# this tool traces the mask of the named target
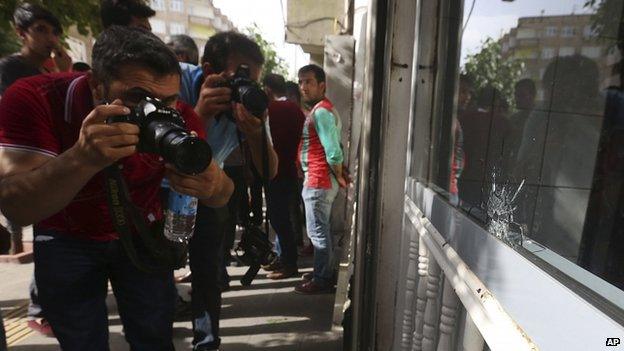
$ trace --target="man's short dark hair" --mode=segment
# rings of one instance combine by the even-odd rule
[[[120,79],[119,73],[124,65],[133,64],[146,68],[156,75],[161,76],[172,74],[180,74],[180,68],[175,54],[158,37],[142,28],[129,27],[113,25],[103,31],[98,38],[93,48],[92,59],[92,69],[94,77],[102,82],[107,83],[114,79]]]
[[[79,72],[86,72],[90,70],[91,70],[91,68],[87,63],[78,61],[80,62],[74,62],[72,65],[72,71]]]
[[[299,89],[299,85],[296,83],[291,81],[287,81],[285,85],[286,89],[286,95],[291,95],[296,99],[297,103],[299,103],[300,105],[301,97],[301,93]]]
[[[218,33],[209,38],[206,44],[202,58],[202,63],[209,63],[212,69],[216,73],[222,73],[226,68],[227,60],[233,55],[238,55],[244,57],[261,66],[264,64],[264,56],[258,44],[248,37],[242,34],[232,31]]]
[[[40,5],[27,3],[23,3],[16,8],[13,15],[13,21],[16,28],[22,30],[26,30],[38,20],[42,20],[48,22],[54,29],[56,33],[60,35],[63,31],[60,22],[57,17],[48,10]]]
[[[103,27],[107,28],[112,25],[128,26],[132,22],[132,17],[141,18],[149,18],[155,15],[157,13],[142,0],[102,0],[100,4],[100,14]]]
[[[183,34],[177,35],[172,35],[167,43],[167,45],[171,47],[176,54],[177,55],[186,55],[190,64],[198,65],[198,56],[199,56],[197,44],[195,42],[190,36]]]
[[[325,82],[326,78],[324,70],[319,66],[314,64],[310,64],[300,68],[298,72],[298,75],[300,75],[311,72],[314,73],[316,79],[318,83]]]
[[[286,82],[283,76],[278,74],[270,73],[265,76],[263,80],[263,85],[271,89],[275,94],[284,95],[286,92]]]

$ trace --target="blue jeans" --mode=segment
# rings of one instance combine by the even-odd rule
[[[82,240],[51,231],[38,231],[34,244],[35,277],[39,294],[39,300],[45,317],[50,324],[55,335],[64,351],[108,351],[108,318],[106,301],[109,279],[116,299],[119,314],[124,327],[125,337],[132,351],[173,351],[174,347],[172,342],[173,334],[174,302],[176,295],[172,270],[161,273],[145,273],[137,269],[129,259],[119,241],[101,242]]]
[[[330,231],[331,227],[330,222],[332,204],[338,193],[338,185],[333,185],[332,189],[321,189],[304,187],[302,191],[302,196],[304,201],[305,209],[307,233],[314,247],[314,281],[322,285],[331,285],[333,281],[334,271],[334,260],[333,239]]]

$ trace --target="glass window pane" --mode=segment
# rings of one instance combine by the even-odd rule
[[[623,0],[483,1],[476,0],[472,9],[472,1],[465,1],[461,38],[461,51],[458,65],[460,74],[456,78],[455,91],[444,89],[442,103],[454,103],[454,111],[433,117],[447,122],[437,122],[436,139],[431,184],[459,207],[479,221],[493,234],[514,247],[523,247],[539,255],[542,251],[563,259],[549,261],[571,276],[582,268],[603,279],[593,279],[590,287],[600,290],[600,284],[624,288],[624,71],[621,52],[624,48]]]

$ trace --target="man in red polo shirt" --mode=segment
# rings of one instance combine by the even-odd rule
[[[272,264],[267,269],[274,271],[266,276],[271,279],[286,279],[298,274],[297,259],[297,249],[290,209],[297,203],[299,194],[298,175],[296,163],[299,142],[301,137],[305,117],[299,107],[294,103],[286,99],[286,83],[283,76],[276,74],[267,74],[263,80],[264,89],[270,100],[269,109],[269,121],[274,147],[278,157],[278,172],[275,178],[270,182],[268,192],[268,199],[270,222],[278,237],[277,242],[279,261]]]
[[[93,49],[93,72],[85,75],[61,73],[28,78],[17,82],[6,91],[0,104],[0,210],[11,220],[23,225],[36,223],[35,252],[35,275],[42,307],[63,350],[108,350],[108,325],[105,299],[109,279],[114,291],[126,338],[132,350],[173,350],[172,329],[175,292],[172,269],[162,273],[146,273],[136,268],[121,245],[109,213],[102,169],[118,161],[132,201],[147,223],[159,221],[163,216],[159,196],[161,180],[166,176],[175,190],[198,198],[205,206],[224,206],[233,190],[232,183],[214,161],[202,174],[188,176],[164,163],[158,155],[137,153],[139,127],[128,123],[105,123],[110,116],[129,114],[129,108],[149,95],[179,110],[189,128],[204,138],[203,126],[191,108],[177,101],[180,84],[180,70],[175,56],[159,38],[141,29],[113,26],[103,31]]]

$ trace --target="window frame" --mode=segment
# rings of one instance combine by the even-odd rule
[[[413,124],[418,125],[418,120],[428,119],[431,126],[428,130],[419,130],[417,135],[411,136],[410,166],[409,179],[419,187],[425,187],[416,193],[430,191],[443,203],[460,212],[467,220],[475,223],[487,234],[488,238],[494,239],[509,249],[510,247],[498,239],[488,231],[478,217],[473,217],[466,209],[450,204],[448,193],[434,182],[436,169],[442,166],[439,161],[441,160],[439,144],[443,137],[441,134],[448,122],[440,121],[446,118],[442,112],[456,109],[456,99],[458,92],[458,82],[459,74],[451,74],[455,79],[447,79],[450,72],[459,72],[460,66],[461,45],[457,49],[457,56],[453,52],[453,48],[446,50],[443,44],[452,42],[455,38],[444,36],[461,35],[445,28],[448,24],[449,14],[439,14],[438,25],[436,58],[432,61],[436,62],[434,77],[435,85],[432,92],[431,101],[431,107],[416,104],[413,108],[414,119]],[[615,303],[605,295],[589,286],[562,270],[561,266],[557,266],[524,248],[513,250],[518,253],[557,282],[569,289],[573,293],[619,324],[624,326],[624,307]],[[427,173],[426,178],[417,179],[419,174],[414,174],[415,166],[414,155],[424,154],[428,158]],[[431,145],[428,150],[417,149],[423,144],[416,141],[419,139],[428,137]],[[431,204],[421,203],[426,197],[416,199],[416,204],[427,211],[431,211]],[[587,273],[624,293],[624,291],[592,272]],[[572,262],[566,262],[572,265],[574,270],[585,271],[584,268]],[[557,48],[547,47],[553,51],[553,55],[550,59],[557,57],[558,52]],[[453,87],[449,90],[444,90],[449,81],[453,81]],[[456,56],[456,67],[452,67],[452,56]],[[419,69],[428,69],[419,62]],[[419,42],[417,52],[423,44]],[[443,3],[453,0],[439,0]],[[553,255],[562,256],[553,251]],[[453,102],[449,108],[448,101]],[[544,59],[540,53],[539,59]],[[441,163],[448,166],[446,161]],[[447,97],[452,90],[452,95]]]

